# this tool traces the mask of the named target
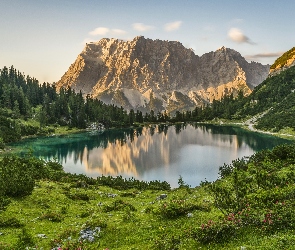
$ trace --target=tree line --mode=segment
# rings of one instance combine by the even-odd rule
[[[204,106],[197,106],[192,110],[188,110],[183,112],[177,111],[173,114],[169,114],[165,111],[156,113],[153,109],[143,115],[142,111],[132,109],[128,111],[121,107],[116,106],[112,104],[106,104],[99,100],[91,98],[89,95],[83,97],[82,93],[77,93],[70,88],[66,89],[61,88],[59,92],[57,92],[54,84],[46,83],[40,84],[37,79],[25,75],[12,67],[0,69],[0,149],[4,143],[18,140],[23,136],[38,134],[53,133],[52,126],[66,126],[73,128],[85,129],[90,124],[103,124],[106,129],[113,127],[121,128],[133,126],[140,123],[151,122],[186,122],[188,121],[199,122],[209,121],[217,118],[230,120],[237,119],[243,119],[265,111],[271,108],[273,109],[258,122],[258,127],[264,129],[271,129],[278,130],[286,126],[294,128],[295,120],[295,112],[292,105],[295,87],[295,67],[292,67],[278,75],[267,79],[255,88],[249,96],[244,97],[241,90],[236,97],[231,94]],[[288,119],[282,119],[284,113],[288,115]],[[277,118],[275,123],[268,121]]]

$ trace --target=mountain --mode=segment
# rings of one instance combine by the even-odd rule
[[[68,70],[56,84],[57,89],[70,87],[77,92],[81,91],[85,95],[100,99],[106,103],[122,106],[127,109],[136,109],[144,111],[152,110],[157,111],[167,110],[168,112],[189,109],[220,99],[225,95],[237,95],[239,91],[243,91],[244,95],[249,95],[252,89],[263,81],[268,76],[269,66],[254,62],[249,63],[236,51],[228,48],[222,47],[214,52],[210,52],[201,56],[195,55],[192,49],[185,48],[179,41],[167,41],[147,39],[142,36],[138,36],[131,41],[104,38],[96,42],[87,44],[74,63],[70,66]]]
[[[273,65],[270,68],[269,76],[273,76],[278,74],[287,69],[295,65],[295,47],[293,47],[293,48],[283,54],[281,57],[277,58]]]
[[[288,51],[276,60],[273,66],[271,67],[269,76],[263,82],[253,89],[252,93],[246,97],[239,97],[235,99],[225,98],[219,102],[214,102],[208,110],[203,114],[199,111],[194,113],[200,113],[198,119],[201,120],[205,120],[219,118],[232,119],[247,120],[247,123],[253,123],[254,121],[256,129],[266,130],[272,132],[280,132],[286,134],[294,134],[295,128],[295,56],[294,57],[295,52],[294,48]]]

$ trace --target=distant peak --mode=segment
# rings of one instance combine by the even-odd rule
[[[136,40],[145,39],[145,37],[143,36],[137,36],[133,39]]]
[[[224,46],[221,47],[217,49],[217,51],[222,50],[220,51],[225,51],[226,49],[226,47]]]

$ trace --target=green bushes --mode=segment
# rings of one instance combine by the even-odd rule
[[[35,247],[35,243],[33,239],[33,237],[30,233],[26,228],[23,228],[21,232],[18,236],[18,239],[15,246],[15,249],[31,249],[28,247]]]
[[[42,214],[39,219],[42,220],[48,220],[54,222],[60,222],[64,219],[63,218],[59,213],[53,212],[48,212],[43,214]]]
[[[165,181],[162,182],[158,181],[152,181],[148,182],[137,180],[133,178],[126,179],[121,176],[114,177],[110,176],[102,176],[97,178],[97,181],[98,185],[107,186],[118,189],[119,190],[123,190],[135,188],[139,190],[147,190],[145,189],[154,190],[170,190],[171,188],[170,184]]]
[[[245,228],[250,227],[261,232],[276,232],[280,230],[295,229],[295,216],[293,212],[295,208],[295,145],[281,145],[276,147],[272,150],[265,150],[257,153],[250,157],[247,162],[245,159],[235,161],[230,165],[224,165],[220,170],[220,174],[221,178],[212,183],[205,183],[204,185],[213,196],[215,201],[215,206],[224,213],[224,218],[214,222],[210,221],[196,229],[196,237],[201,243],[216,242],[220,242],[229,240],[227,235],[233,235],[233,233]]]
[[[0,162],[0,196],[17,197],[22,197],[31,194],[35,185],[35,180],[46,179],[50,179],[55,176],[59,173],[63,173],[62,166],[55,162],[45,162],[37,158],[31,157],[25,157],[23,158],[15,156],[8,157],[4,157]]]
[[[111,205],[106,205],[103,209],[104,212],[118,211],[125,210],[136,211],[136,208],[131,204],[120,199],[119,200],[115,200]]]
[[[199,204],[195,202],[197,201],[192,200],[188,200],[180,198],[176,198],[161,204],[161,205],[158,211],[159,214],[163,217],[169,219],[173,219],[178,218],[178,217],[187,215],[190,212],[195,210],[206,211],[210,211],[210,209],[211,209],[209,204]]]
[[[3,228],[7,227],[18,228],[22,227],[23,225],[19,220],[14,217],[6,217],[2,216],[0,219],[0,227]]]
[[[5,195],[13,197],[19,197],[28,195],[32,193],[35,184],[35,180],[32,175],[32,171],[21,158],[13,157],[9,158],[5,156],[0,163],[0,177],[1,181],[0,183],[1,187],[0,188],[2,191],[2,195]]]

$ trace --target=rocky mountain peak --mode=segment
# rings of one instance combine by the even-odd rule
[[[96,42],[88,43],[72,65],[56,85],[57,89],[70,87],[76,91],[82,91],[83,95],[90,94],[93,98],[98,98],[107,103],[112,103],[129,108],[145,110],[167,110],[172,112],[178,109],[187,109],[213,101],[231,93],[235,95],[242,90],[245,95],[249,94],[252,88],[260,83],[267,77],[269,66],[264,66],[258,63],[254,64],[248,62],[237,52],[224,46],[214,52],[210,52],[201,56],[195,55],[192,49],[185,48],[179,41],[151,40],[140,35],[129,41],[115,39],[104,38]]]

